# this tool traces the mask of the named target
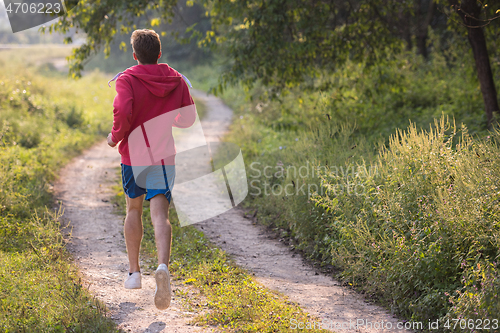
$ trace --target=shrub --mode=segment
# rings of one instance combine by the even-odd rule
[[[250,191],[263,220],[284,229],[291,238],[296,240],[297,247],[324,264],[330,264],[341,270],[340,278],[361,288],[370,295],[379,298],[394,311],[416,321],[443,319],[448,313],[472,314],[471,309],[479,309],[491,316],[497,308],[493,291],[498,281],[498,270],[493,266],[500,254],[500,231],[498,227],[500,188],[498,133],[492,134],[484,140],[472,139],[464,125],[460,130],[443,117],[428,131],[419,131],[414,125],[391,136],[388,146],[382,146],[376,151],[362,139],[353,138],[353,129],[326,123],[318,126],[316,131],[303,136],[287,150],[264,157],[250,167]],[[302,186],[307,190],[302,192],[286,193],[275,189],[296,189]],[[308,173],[297,178],[294,171],[307,166]],[[471,297],[471,286],[478,288]],[[482,267],[480,272],[470,267]]]
[[[0,185],[0,332],[71,332],[90,331],[109,332],[116,331],[114,322],[105,317],[104,305],[92,297],[79,281],[75,267],[70,264],[59,222],[60,212],[54,212],[47,208],[53,205],[49,184],[54,180],[59,168],[99,138],[98,123],[110,129],[112,116],[109,112],[110,104],[97,104],[93,99],[111,100],[114,90],[95,91],[98,80],[106,82],[105,78],[94,73],[77,82],[54,75],[49,79],[25,69],[8,67],[0,76]],[[70,110],[66,117],[61,117],[59,110]],[[84,119],[90,119],[87,126],[83,127]],[[46,89],[50,86],[58,89]]]
[[[68,126],[72,128],[76,128],[81,126],[83,125],[85,120],[83,112],[79,110],[77,110],[75,106],[72,106],[70,110],[67,114],[65,118],[65,121]]]
[[[361,289],[408,319],[420,321],[461,317],[480,318],[473,313],[495,313],[498,304],[494,296],[498,274],[495,264],[500,254],[498,222],[499,178],[498,148],[499,134],[486,131],[482,100],[474,74],[461,63],[471,54],[453,57],[447,62],[444,55],[434,52],[430,61],[410,55],[380,62],[370,68],[348,63],[330,75],[319,78],[312,84],[322,90],[295,89],[279,97],[279,101],[266,101],[266,89],[258,85],[250,94],[250,101],[231,101],[237,114],[228,139],[242,147],[249,177],[249,195],[244,204],[255,211],[260,222],[273,227],[295,247],[323,266],[334,267],[340,279]],[[309,170],[305,176],[296,176],[294,171],[301,168]],[[456,119],[459,128],[449,118]]]

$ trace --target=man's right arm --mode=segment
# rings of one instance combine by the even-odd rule
[[[119,77],[116,82],[116,88],[117,94],[115,97],[113,104],[114,109],[113,112],[113,127],[111,133],[111,138],[114,143],[120,142],[124,137],[127,132],[130,128],[130,118],[132,113],[133,99],[133,94],[132,89],[128,81],[123,77]]]

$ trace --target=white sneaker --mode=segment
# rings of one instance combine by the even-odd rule
[[[141,273],[139,272],[135,272],[133,273],[128,275],[128,276],[124,284],[125,288],[128,289],[140,289],[141,287]]]
[[[170,275],[166,264],[160,264],[158,268],[155,273],[156,289],[154,298],[155,306],[160,310],[166,309],[170,306],[171,298],[171,294]]]

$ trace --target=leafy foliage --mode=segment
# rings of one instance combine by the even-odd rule
[[[113,90],[98,90],[100,84],[104,88],[105,78],[98,74],[89,75],[80,82],[71,81],[60,74],[54,73],[48,78],[37,73],[39,69],[28,61],[21,66],[17,61],[24,58],[34,59],[20,50],[2,52],[0,61],[8,62],[10,66],[2,66],[3,70],[0,76],[0,303],[0,330],[7,332],[76,332],[85,331],[116,332],[116,326],[105,314],[105,306],[90,295],[79,279],[75,267],[71,264],[59,218],[62,212],[52,209],[51,183],[60,167],[103,134],[103,128],[112,124],[109,114]],[[50,53],[44,48],[34,53],[45,56]]]
[[[231,66],[224,73],[223,82],[236,82],[241,80],[250,87],[258,80],[278,91],[301,83],[308,78],[318,76],[320,69],[335,70],[341,63],[350,58],[359,60],[367,58],[369,62],[375,62],[379,56],[387,52],[392,53],[403,47],[397,36],[393,35],[381,21],[376,19],[377,15],[386,17],[391,15],[392,11],[405,10],[406,3],[398,1],[285,1],[281,0],[263,1],[222,1],[205,1],[210,11],[214,31],[208,34],[203,43],[213,46],[222,45],[231,60]]]
[[[206,49],[199,48],[196,39],[193,35],[194,28],[196,28],[196,32],[204,34],[210,27],[209,18],[205,17],[205,12],[202,6],[195,4],[191,6],[179,2],[174,8],[175,16],[170,19],[164,19],[160,20],[154,12],[149,12],[148,15],[133,18],[134,25],[140,28],[145,27],[150,27],[159,33],[162,43],[162,57],[158,60],[161,62],[166,62],[176,69],[182,72],[195,65],[199,66],[210,62],[213,58],[213,54]],[[102,71],[110,73],[120,72],[129,67],[138,64],[133,60],[130,42],[130,32],[123,32],[117,33],[110,45],[108,55],[103,52],[97,52],[84,67],[90,69],[98,68]],[[156,17],[152,20],[150,16]]]
[[[193,43],[190,38],[194,25],[198,25],[198,31],[203,31],[208,28],[201,17],[200,6],[178,6],[178,0],[165,0],[158,2],[145,0],[127,1],[104,1],[96,2],[81,0],[75,5],[71,11],[60,18],[59,22],[46,28],[42,26],[41,31],[50,33],[55,32],[66,33],[73,29],[84,32],[86,37],[86,43],[74,49],[72,55],[68,57],[70,64],[70,71],[73,77],[80,77],[83,69],[90,57],[94,56],[103,46],[105,57],[109,56],[112,48],[122,50],[126,50],[131,32],[136,29],[145,27],[152,28],[157,27],[163,37],[169,32],[183,43],[189,43],[189,47],[181,47],[180,44],[170,43],[173,47],[165,52],[174,59],[184,59],[198,55],[198,60],[203,57],[210,57],[205,52],[193,49]],[[71,37],[67,37],[65,42],[72,43]],[[185,26],[179,30],[178,25],[182,26],[181,21]],[[173,22],[172,17],[175,17],[177,22]],[[188,56],[182,52],[187,52]]]
[[[468,78],[474,73],[460,74],[462,60],[450,51],[441,55],[434,53],[428,62],[421,59],[402,56],[379,66],[365,67],[348,62],[333,75],[321,77],[322,82],[335,82],[327,92],[306,92],[295,89],[279,103],[257,100],[232,102],[237,115],[228,140],[237,143],[245,154],[250,194],[246,201],[247,206],[256,211],[260,222],[273,226],[287,239],[291,248],[299,249],[325,267],[335,268],[343,281],[354,285],[408,319],[419,321],[452,318],[491,318],[497,309],[498,302],[494,295],[498,277],[498,214],[496,204],[498,188],[498,134],[484,131],[484,125],[477,121],[482,113],[480,95]],[[446,121],[446,115],[466,124],[455,129],[453,120]],[[268,90],[258,85],[251,93],[257,96]],[[446,57],[459,59],[456,63],[443,66]],[[397,130],[404,127],[409,118],[413,124],[405,130]],[[435,124],[433,118],[442,119]]]
[[[227,83],[243,82],[250,89],[257,81],[270,88],[272,97],[278,96],[289,88],[301,84],[318,89],[314,84],[319,76],[334,72],[347,61],[381,65],[405,49],[412,50],[414,44],[418,46],[418,52],[427,58],[429,47],[428,30],[453,43],[460,42],[463,53],[470,48],[466,45],[465,32],[455,10],[449,10],[447,1],[429,1],[425,0],[401,1],[360,0],[350,1],[339,0],[319,1],[285,1],[281,0],[255,1],[203,0],[212,20],[212,31],[207,33],[202,43],[226,54],[229,61],[221,76],[218,91],[222,91]],[[485,25],[490,36],[487,41],[494,44],[498,30],[498,4],[492,1],[472,1],[483,9],[478,20]]]

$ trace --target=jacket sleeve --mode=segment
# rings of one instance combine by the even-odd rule
[[[179,113],[174,120],[173,125],[174,127],[183,128],[187,128],[193,125],[196,119],[197,114],[195,105],[193,100],[190,94],[189,89],[186,83],[182,80],[181,84],[183,85],[183,91],[182,102],[181,107]]]
[[[129,82],[125,78],[121,77],[116,82],[116,88],[117,94],[115,97],[113,104],[114,109],[113,112],[113,127],[111,133],[113,142],[117,143],[121,141],[124,137],[127,132],[130,128],[130,122],[132,113],[133,101],[133,94],[131,86]]]

